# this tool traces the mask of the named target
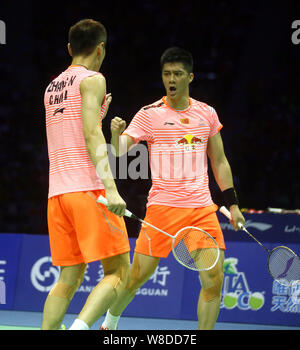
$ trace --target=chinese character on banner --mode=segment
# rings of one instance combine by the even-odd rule
[[[279,282],[275,280],[274,282],[273,280],[273,286],[272,290],[273,294],[280,295],[288,295],[288,291],[289,287],[280,283]]]
[[[3,267],[6,265],[7,261],[5,260],[0,260],[0,304],[6,304],[6,286],[4,280],[5,269]]]
[[[273,296],[272,300],[273,308],[272,306],[271,311],[274,311],[279,310],[283,312],[287,311],[286,310],[287,297],[285,296],[279,295],[277,296]]]
[[[300,297],[299,299],[300,291],[300,285],[299,281],[296,281],[289,286],[283,285],[276,281],[274,281],[272,291],[273,295],[272,300],[272,305],[271,311],[273,312],[277,310],[287,313],[300,313]]]
[[[99,282],[104,278],[104,272],[102,264],[100,263],[99,265],[98,276],[96,281]]]
[[[4,280],[5,268],[4,268],[7,262],[6,260],[0,260],[0,280]]]
[[[167,277],[170,273],[169,269],[168,271],[168,266],[158,267],[160,266],[158,266],[153,274],[150,278],[154,284],[157,283],[161,285],[162,286],[166,286],[166,281]]]
[[[86,269],[84,275],[84,281],[90,282],[88,281],[90,281],[90,277],[88,273],[90,272],[88,272],[89,266],[88,264],[86,267]]]

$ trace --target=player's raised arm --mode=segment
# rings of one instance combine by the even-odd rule
[[[95,76],[89,77],[83,80],[80,85],[80,90],[82,98],[82,113],[83,131],[87,149],[90,157],[105,188],[106,192],[106,196],[109,203],[108,209],[118,215],[124,215],[126,204],[119,195],[116,186],[109,164],[106,141],[102,131],[99,118],[100,118],[100,110],[105,94],[106,85],[104,76],[96,75]]]
[[[115,151],[115,155],[118,157],[128,152],[129,148],[135,144],[135,142],[133,138],[128,135],[121,135],[124,130],[125,130],[126,126],[126,121],[118,117],[115,117],[111,122],[111,143],[114,148],[112,149]]]

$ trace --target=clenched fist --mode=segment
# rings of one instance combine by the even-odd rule
[[[118,117],[116,117],[112,119],[111,124],[111,133],[115,135],[119,135],[124,131],[126,127],[126,121]]]

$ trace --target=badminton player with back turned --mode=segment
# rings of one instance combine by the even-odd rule
[[[198,329],[213,329],[219,313],[223,278],[223,266],[225,245],[223,235],[216,214],[217,207],[212,200],[208,183],[208,155],[214,175],[232,215],[232,224],[236,230],[238,223],[244,224],[245,220],[239,209],[237,196],[234,187],[231,169],[224,152],[220,131],[222,126],[213,107],[189,97],[189,85],[193,79],[193,57],[188,51],[175,47],[165,51],[161,58],[162,79],[166,92],[166,96],[150,105],[143,107],[135,116],[125,131],[126,122],[117,116],[111,122],[112,142],[118,157],[140,141],[146,140],[148,145],[152,180],[152,187],[149,193],[145,221],[171,234],[186,226],[195,226],[203,229],[214,237],[221,251],[219,261],[213,269],[200,272],[201,288],[197,309],[198,321]],[[129,282],[126,287],[109,309],[101,329],[115,329],[121,314],[133,298],[136,292],[151,276],[158,265],[160,258],[167,257],[171,250],[171,239],[148,226],[142,225],[136,244]]]
[[[106,29],[101,23],[90,19],[86,19],[78,22],[70,28],[68,50],[72,58],[72,64],[47,86],[45,93],[46,125],[49,160],[49,180],[48,223],[51,253],[53,264],[61,267],[59,279],[49,293],[44,306],[42,329],[47,330],[59,328],[71,300],[83,280],[86,267],[89,262],[101,260],[104,271],[104,278],[93,290],[87,299],[85,305],[70,329],[74,330],[87,329],[105,312],[117,297],[126,283],[129,273],[129,245],[127,233],[123,217],[126,205],[117,190],[109,165],[105,140],[102,130],[102,120],[105,116],[111,99],[111,95],[106,95],[106,85],[105,78],[99,71],[105,56],[105,48],[107,37]],[[108,210],[97,205],[96,200],[101,193],[109,202]]]

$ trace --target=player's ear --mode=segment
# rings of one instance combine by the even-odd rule
[[[73,56],[72,51],[70,44],[69,42],[67,46],[67,47],[69,55],[72,57]]]
[[[101,56],[101,54],[105,52],[105,46],[104,42],[100,42],[97,47],[97,55],[100,56]]]
[[[194,79],[194,74],[192,73],[190,73],[189,78],[189,83],[191,83]]]

